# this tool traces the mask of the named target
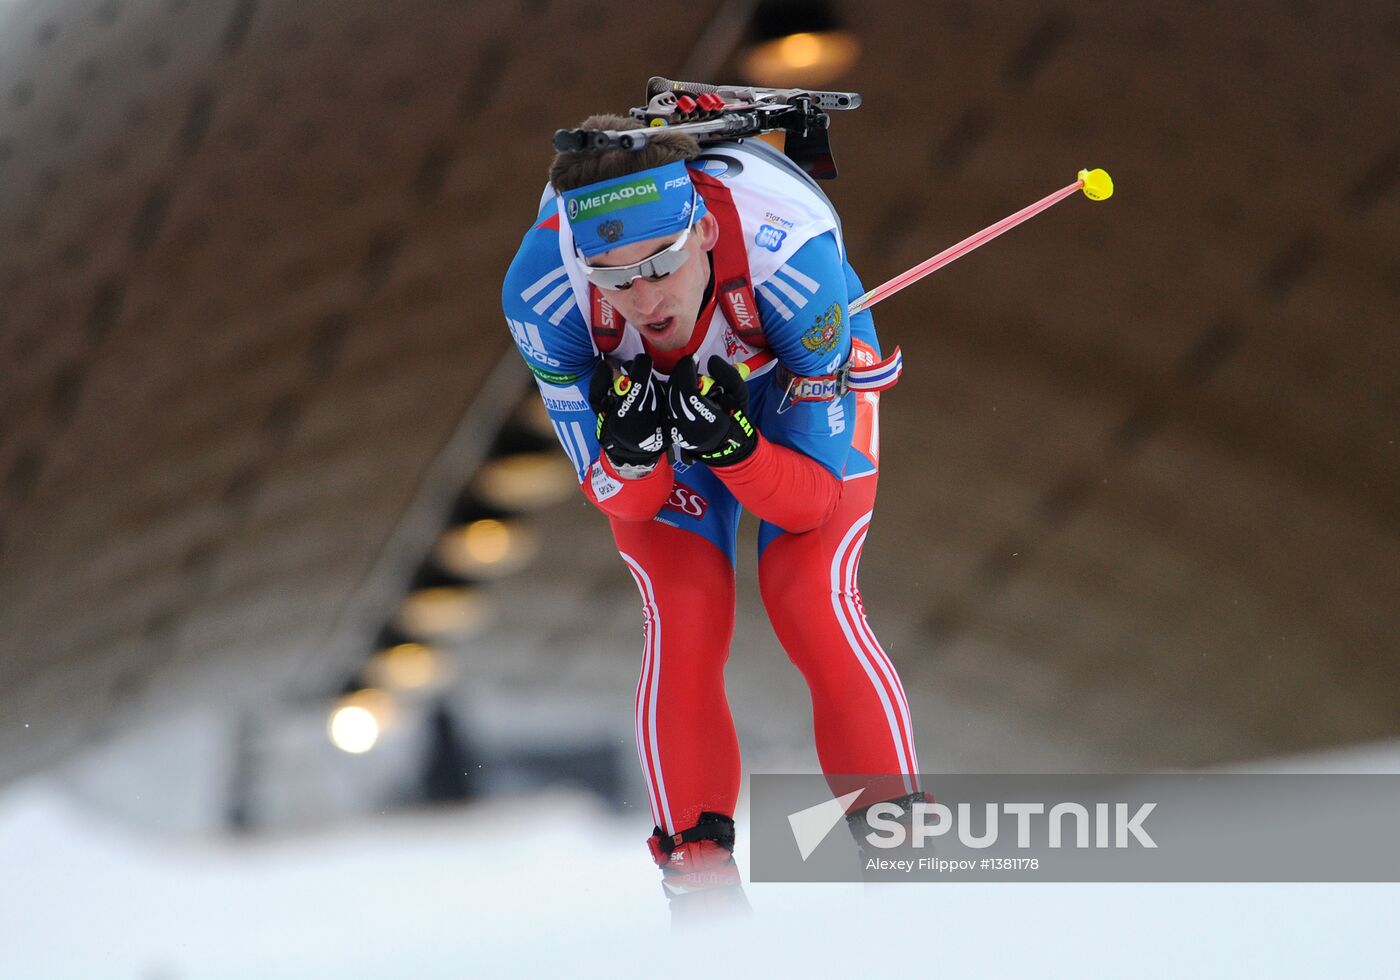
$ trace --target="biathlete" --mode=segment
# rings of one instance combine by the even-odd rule
[[[909,708],[897,671],[867,621],[856,579],[874,504],[879,471],[879,393],[899,375],[898,355],[883,359],[870,313],[847,314],[847,303],[864,291],[845,254],[838,216],[816,183],[788,158],[759,139],[708,143],[662,130],[640,150],[586,148],[557,154],[538,213],[504,279],[504,315],[588,499],[607,515],[618,550],[642,595],[645,645],[634,710],[637,744],[655,825],[649,844],[673,907],[744,901],[732,855],[741,756],[722,677],[734,629],[736,529],[742,509],[759,518],[759,589],[779,641],[809,686],[819,764],[838,793],[845,774],[884,774],[851,807],[917,794],[915,743]],[[595,116],[581,124],[587,130],[630,130],[638,123],[620,116]]]

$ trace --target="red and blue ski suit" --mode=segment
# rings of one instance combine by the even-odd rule
[[[722,676],[734,629],[736,530],[743,508],[759,517],[759,585],[764,605],[782,646],[810,687],[818,758],[825,774],[887,774],[893,778],[858,801],[859,806],[915,791],[916,755],[908,703],[897,673],[867,621],[856,579],[875,499],[879,462],[878,392],[849,392],[822,400],[793,400],[804,379],[830,377],[846,364],[873,366],[881,357],[870,313],[848,316],[847,303],[864,291],[846,258],[837,215],[815,183],[780,154],[758,141],[714,144],[689,164],[692,179],[721,223],[715,263],[742,245],[767,347],[733,324],[744,312],[711,296],[684,351],[651,351],[630,324],[612,351],[601,351],[595,339],[599,300],[579,271],[568,224],[550,191],[505,278],[502,300],[508,323],[587,497],[608,516],[618,549],[642,596],[645,646],[635,705],[637,746],[657,827],[669,834],[693,826],[703,811],[733,815],[740,784],[739,748]],[[591,375],[603,355],[622,362],[646,351],[664,378],[682,356],[693,355],[702,367],[713,353],[749,366],[749,416],[760,432],[760,447],[743,462],[719,469],[665,457],[647,476],[624,480],[599,449],[586,393]]]

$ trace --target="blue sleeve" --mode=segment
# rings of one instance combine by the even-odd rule
[[[502,293],[502,305],[510,332],[527,366],[531,369],[558,438],[582,482],[599,452],[596,437],[596,417],[588,404],[587,389],[598,359],[589,335],[589,329],[577,303],[559,252],[557,232],[543,223],[530,230],[506,275]]]
[[[849,318],[852,337],[868,345],[878,359],[882,355],[870,310],[866,309]],[[848,302],[864,294],[865,288],[852,266],[847,260],[844,264],[844,272],[846,277]]]
[[[851,352],[851,327],[847,313],[848,287],[846,265],[837,248],[834,235],[829,232],[809,241],[756,290],[768,344],[781,363],[797,376],[830,375],[847,362]],[[775,389],[765,401],[758,423],[760,431],[770,440],[817,460],[838,478],[843,475],[854,429],[855,395],[848,394],[839,399],[783,404],[783,391]]]

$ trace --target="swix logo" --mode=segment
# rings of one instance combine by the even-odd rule
[[[728,307],[735,320],[735,327],[741,332],[753,329],[756,324],[756,314],[747,303],[745,295],[747,291],[742,284],[738,286],[728,290],[726,294]]]
[[[670,496],[662,507],[677,511],[698,519],[703,517],[708,507],[707,501],[697,493],[683,486],[678,485],[673,488]]]
[[[597,317],[596,318],[598,326],[607,330],[614,330],[618,327],[616,310],[612,305],[602,298],[598,297],[595,304]]]

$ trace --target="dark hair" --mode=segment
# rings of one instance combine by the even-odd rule
[[[567,151],[558,153],[550,167],[549,181],[558,193],[598,182],[657,167],[679,160],[690,160],[700,152],[695,138],[685,134],[662,131],[652,136],[645,147],[637,152],[622,149]],[[584,120],[578,128],[620,131],[644,128],[640,121],[616,114],[598,114]]]

